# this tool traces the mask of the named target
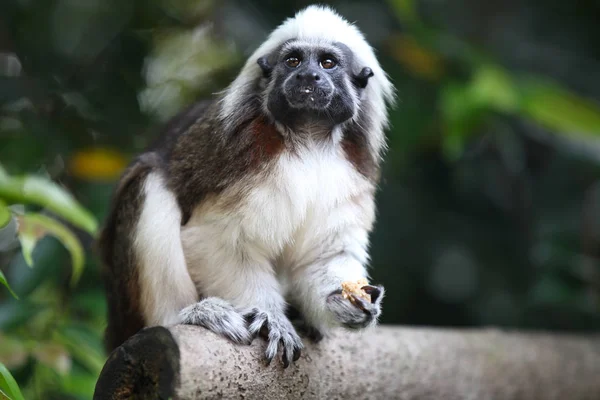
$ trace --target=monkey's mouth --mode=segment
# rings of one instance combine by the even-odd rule
[[[295,108],[316,109],[322,109],[328,106],[331,100],[333,94],[332,90],[317,86],[307,85],[298,85],[287,91],[286,97],[290,105]]]

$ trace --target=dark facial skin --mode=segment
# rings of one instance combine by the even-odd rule
[[[353,97],[350,90],[360,91],[366,87],[368,79],[373,75],[369,68],[364,68],[357,75],[352,74],[353,66],[353,59],[351,50],[342,44],[326,48],[302,46],[296,46],[292,44],[285,47],[290,50],[279,52],[275,55],[262,57],[257,61],[265,77],[274,80],[273,90],[270,91],[267,101],[267,107],[277,121],[292,128],[299,124],[309,122],[320,122],[331,126],[339,124],[351,118],[354,111]],[[352,84],[345,84],[346,80]]]

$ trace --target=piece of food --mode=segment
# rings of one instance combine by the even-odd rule
[[[371,301],[371,296],[361,288],[368,285],[368,281],[365,279],[360,279],[357,281],[346,281],[341,283],[342,289],[342,295],[344,299],[348,299],[352,302],[352,295],[362,298],[369,302]]]

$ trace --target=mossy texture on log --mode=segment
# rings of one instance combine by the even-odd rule
[[[200,327],[177,326],[170,329],[173,339],[179,346],[178,361],[180,368],[172,396],[177,399],[354,399],[475,399],[479,400],[498,399],[550,400],[555,399],[600,399],[600,337],[582,337],[563,335],[508,333],[495,330],[438,330],[391,327],[382,327],[356,334],[340,330],[315,345],[305,340],[306,347],[300,360],[284,370],[278,360],[266,367],[263,360],[264,342],[258,338],[251,346],[237,346]],[[151,353],[129,353],[130,360]],[[166,398],[164,393],[140,398]],[[114,399],[119,397],[97,397]]]

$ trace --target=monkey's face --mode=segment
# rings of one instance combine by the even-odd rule
[[[266,78],[270,79],[266,93],[266,106],[275,119],[291,127],[298,122],[321,121],[336,125],[352,118],[359,106],[359,91],[367,85],[361,87],[353,80],[352,69],[353,60],[351,51],[343,45],[319,46],[293,41],[284,44],[276,54],[259,59],[258,62]]]

